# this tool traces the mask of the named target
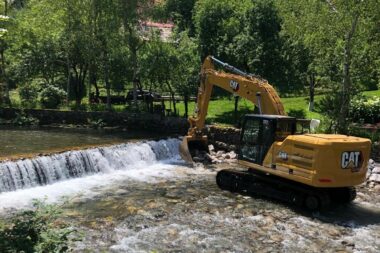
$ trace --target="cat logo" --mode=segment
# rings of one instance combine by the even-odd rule
[[[343,152],[342,155],[341,162],[341,166],[343,169],[347,169],[356,170],[360,168],[361,164],[362,157],[361,156],[361,152],[357,151],[353,151],[349,152]]]
[[[280,159],[284,160],[285,161],[289,160],[288,159],[288,154],[286,152],[280,151],[278,155]]]
[[[230,81],[230,87],[234,90],[232,91],[237,92],[239,90],[240,86],[238,82],[233,80]]]

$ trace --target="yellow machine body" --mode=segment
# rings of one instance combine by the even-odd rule
[[[370,140],[362,138],[339,135],[313,134],[298,134],[293,130],[282,131],[281,138],[276,137],[265,147],[266,153],[261,152],[259,162],[252,162],[248,154],[245,160],[244,155],[239,154],[239,163],[247,167],[307,185],[320,188],[339,187],[346,187],[358,185],[364,182],[367,170],[371,144]],[[211,94],[214,86],[220,87],[255,104],[263,118],[267,116],[279,121],[282,119],[295,121],[296,119],[286,116],[283,104],[274,88],[265,80],[259,77],[245,73],[210,56],[204,62],[201,73],[201,84],[199,88],[195,115],[189,118],[190,128],[180,147],[180,154],[184,160],[192,162],[192,149],[207,149],[207,137],[203,133]],[[216,62],[235,74],[227,73],[214,69]]]
[[[255,164],[245,160],[239,160],[239,164],[254,169],[314,187],[346,187],[358,185],[365,181],[370,151],[371,143],[368,139],[341,135],[311,134],[303,135],[291,135],[281,142],[274,142],[266,155],[262,165]]]

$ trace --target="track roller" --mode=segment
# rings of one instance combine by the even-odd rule
[[[218,172],[216,178],[217,185],[223,190],[227,190],[233,192],[237,192],[246,195],[267,197],[278,200],[305,207],[311,211],[325,209],[329,207],[333,203],[348,203],[354,200],[356,196],[356,192],[354,187],[336,188],[315,188],[305,185],[297,183],[271,175],[267,175],[253,170],[241,171],[243,170],[226,169]]]
[[[353,187],[345,187],[343,188],[334,188],[330,189],[330,194],[333,202],[336,203],[344,204],[352,202],[356,197],[356,189]]]

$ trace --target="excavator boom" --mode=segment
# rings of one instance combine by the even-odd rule
[[[250,101],[257,106],[261,114],[286,115],[283,105],[277,93],[267,80],[255,75],[246,73],[209,55],[204,61],[201,72],[201,83],[199,88],[195,116],[189,117],[190,128],[187,134],[184,138],[180,147],[180,153],[183,159],[188,162],[192,162],[192,155],[194,149],[202,150],[207,148],[207,137],[203,135],[202,131],[205,126],[205,121],[213,88],[217,86],[225,90]],[[230,73],[217,70],[214,66],[219,66],[223,69],[229,71]]]

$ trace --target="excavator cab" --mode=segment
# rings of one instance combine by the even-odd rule
[[[241,160],[257,164],[262,165],[265,157],[268,151],[274,142],[280,142],[286,139],[287,136],[295,134],[297,121],[294,117],[275,115],[260,115],[250,114],[244,116],[240,141],[239,156],[239,160]]]

